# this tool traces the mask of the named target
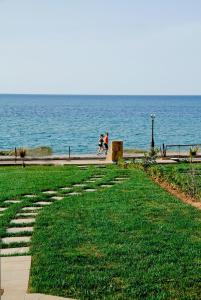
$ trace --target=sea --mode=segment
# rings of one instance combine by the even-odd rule
[[[155,145],[160,148],[162,144],[201,144],[201,96],[117,96],[47,95],[10,95],[0,94],[0,149],[13,149],[16,147],[26,147],[49,146],[53,149],[54,154],[67,154],[70,145],[72,154],[88,154],[96,153],[98,144],[99,135],[108,132],[110,140],[122,140],[124,144],[124,148],[131,149],[135,148],[146,149],[150,148],[151,136],[151,127],[152,125],[151,114],[155,114],[154,125],[154,137]]]

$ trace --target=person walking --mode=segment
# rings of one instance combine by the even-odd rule
[[[108,146],[109,142],[108,132],[107,131],[104,137],[104,146],[105,154],[107,155],[108,150]]]
[[[98,153],[97,154],[99,155],[104,152],[102,151],[104,150],[103,148],[104,138],[103,140],[104,137],[102,133],[99,138],[98,145]]]

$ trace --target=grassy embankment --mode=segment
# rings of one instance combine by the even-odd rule
[[[102,172],[107,176],[101,181],[106,182],[123,172],[128,175],[130,179],[107,190],[71,197],[46,208],[38,216],[32,240],[32,256],[33,254],[30,285],[30,291],[83,299],[200,299],[201,289],[201,237],[200,228],[201,212],[181,202],[163,190],[149,179],[146,174],[139,170],[119,170],[115,167],[99,170],[92,168],[86,171],[80,171],[75,168],[49,167],[43,168],[11,169],[5,168],[0,171],[0,191],[1,199],[18,196],[25,193],[37,193],[41,190],[49,188],[57,188],[71,182],[81,181],[92,173]],[[10,218],[9,213],[3,220],[5,221]]]

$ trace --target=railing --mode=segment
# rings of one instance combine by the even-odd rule
[[[180,157],[181,157],[181,148],[184,148],[189,147],[189,152],[190,154],[190,149],[193,147],[201,147],[201,144],[197,143],[195,144],[166,144],[168,145],[163,144],[162,147],[161,149],[160,147],[161,152],[161,156],[164,157],[168,156],[167,155],[167,150],[173,148],[171,149],[175,148],[178,148],[178,151],[177,156]]]

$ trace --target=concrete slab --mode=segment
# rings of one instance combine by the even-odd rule
[[[42,207],[31,206],[27,207],[29,206],[22,208],[23,211],[27,211],[38,210],[42,209]]]
[[[38,196],[34,194],[28,194],[30,195],[25,195],[22,197],[31,198],[36,198]]]
[[[105,184],[104,185],[100,185],[100,187],[105,188],[110,188],[114,186],[115,185]]]
[[[57,191],[49,190],[48,191],[44,191],[43,194],[52,195],[57,193]]]
[[[4,289],[4,293],[2,297],[2,300],[24,300],[24,296],[25,296],[28,288],[28,284],[30,268],[31,264],[31,257],[29,256],[21,256],[19,257],[5,257],[1,258],[1,284]]]
[[[85,187],[87,185],[85,184],[74,184],[73,187]]]
[[[33,232],[34,228],[32,227],[12,227],[10,228],[9,228],[5,231],[8,233],[13,233],[28,232]]]
[[[1,255],[17,255],[15,254],[22,255],[27,254],[29,251],[29,247],[17,247],[15,248],[11,248],[1,249],[0,252]],[[1,259],[2,261],[2,258]]]
[[[22,237],[6,237],[1,239],[2,243],[4,244],[17,243],[26,242],[30,242],[31,238],[31,237],[24,236]]]
[[[2,212],[8,209],[8,207],[0,207],[0,212]]]
[[[16,203],[20,203],[22,201],[20,200],[7,200],[3,202],[6,203],[11,203],[15,204]]]
[[[34,212],[23,212],[16,214],[16,216],[19,216],[24,217],[22,216],[28,217],[37,216],[38,213]]]
[[[23,223],[27,224],[34,223],[35,222],[35,218],[22,218],[18,219],[14,219],[10,221],[12,222],[9,223],[14,224],[23,224]]]
[[[96,192],[98,190],[96,189],[85,189],[85,192]]]
[[[90,179],[92,180],[87,180],[86,183],[94,183],[98,180],[94,180]]]
[[[67,191],[72,189],[72,187],[65,187],[61,188],[61,190]]]
[[[69,193],[66,195],[72,196],[77,195],[81,195],[83,193],[77,192],[71,192],[73,193]]]
[[[40,202],[35,202],[35,204],[45,206],[45,205],[49,205],[53,203],[49,201],[38,201]]]
[[[56,200],[60,201],[58,200],[63,200],[65,198],[61,196],[52,196],[54,197],[51,197],[51,199]]]

